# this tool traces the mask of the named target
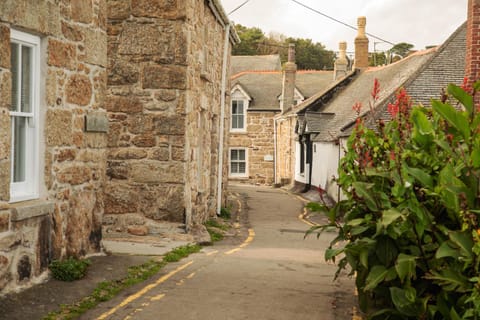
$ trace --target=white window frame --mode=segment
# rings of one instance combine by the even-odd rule
[[[230,123],[230,132],[237,133],[247,133],[247,112],[251,98],[241,86],[237,83],[231,91],[231,95],[230,112],[231,116]],[[243,101],[243,128],[233,128],[233,105],[234,101]]]
[[[248,177],[248,148],[238,147],[231,147],[233,148],[229,148],[229,176],[235,178],[244,178]],[[245,165],[245,172],[243,173],[233,173],[232,170],[232,157],[231,157],[233,149],[234,150],[241,150],[245,152],[245,161],[244,159]],[[241,161],[237,160],[235,161],[239,162]]]
[[[233,99],[232,97],[231,104],[231,112],[230,131],[233,132],[246,132],[246,122],[247,118],[246,113],[246,106],[248,106],[247,101],[242,99]],[[234,115],[238,115],[236,116],[242,115],[243,117],[243,127],[238,128],[234,128],[233,126],[233,123]],[[243,109],[243,113],[241,114],[234,114],[233,112],[233,108],[234,102],[242,102]]]
[[[30,76],[31,80],[30,94],[31,98],[31,108],[30,112],[10,111],[12,140],[11,141],[11,160],[10,203],[35,199],[39,198],[39,143],[40,139],[39,130],[39,115],[40,93],[40,37],[12,29],[10,42],[32,48],[31,72]],[[14,157],[15,153],[14,146],[14,117],[23,117],[27,119],[27,125],[24,133],[26,137],[25,154],[25,180],[20,182],[14,182]],[[21,89],[21,71],[19,77],[18,95],[20,95]],[[19,57],[21,57],[21,50],[19,50]],[[20,65],[22,59],[18,59]],[[12,95],[13,93],[13,86],[12,84]],[[18,103],[21,100],[17,98]]]

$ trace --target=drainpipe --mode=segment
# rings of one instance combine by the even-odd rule
[[[274,115],[273,121],[274,119],[274,185],[277,185],[277,163],[277,120],[275,116]]]
[[[220,121],[219,153],[218,176],[217,201],[217,215],[220,215],[221,211],[222,201],[223,171],[223,164],[224,142],[225,102],[226,89],[227,77],[227,64],[229,44],[230,31],[231,25],[227,24],[225,27],[225,37],[223,57],[222,74],[221,100]]]

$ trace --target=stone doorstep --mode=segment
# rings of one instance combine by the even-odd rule
[[[158,256],[163,255],[176,248],[194,243],[191,241],[187,241],[171,240],[165,239],[162,241],[144,241],[146,237],[142,237],[143,241],[141,242],[135,242],[128,238],[111,238],[108,240],[102,240],[102,245],[105,251],[109,253],[115,254],[132,255],[139,255]]]

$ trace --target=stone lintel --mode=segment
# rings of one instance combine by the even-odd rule
[[[13,204],[12,207],[11,214],[10,218],[12,222],[16,222],[33,218],[38,217],[45,216],[53,213],[54,209],[54,203],[49,201],[36,200],[32,201],[24,202],[17,204]]]

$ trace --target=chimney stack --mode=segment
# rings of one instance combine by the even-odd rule
[[[480,0],[468,0],[467,28],[467,37],[465,75],[469,80],[470,84],[480,79]]]
[[[347,44],[345,41],[339,43],[339,56],[336,60],[334,64],[334,80],[339,80],[343,78],[347,75],[348,69],[348,61],[346,56]]]
[[[368,57],[368,49],[369,41],[366,35],[366,17],[359,17],[357,21],[358,31],[357,37],[355,39],[355,54],[354,69],[363,69],[368,68],[369,64]]]
[[[296,76],[297,66],[295,62],[295,45],[291,43],[288,50],[288,60],[285,64],[283,70],[282,90],[281,109],[282,113],[286,112],[291,109],[294,103],[295,80]]]

